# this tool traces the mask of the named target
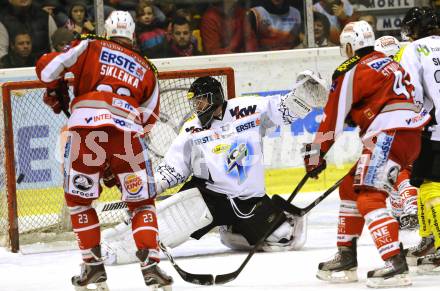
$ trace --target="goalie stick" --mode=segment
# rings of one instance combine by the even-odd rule
[[[310,211],[317,205],[333,192],[333,191],[337,189],[345,177],[345,176],[339,180],[332,186],[321,195],[317,198],[311,203],[307,206],[303,208],[300,208],[283,199],[282,197],[278,195],[274,195],[272,198],[273,202],[285,211],[290,213],[296,216],[300,216],[301,217],[308,213]]]
[[[224,284],[228,282],[233,281],[241,272],[255,253],[261,246],[264,242],[267,237],[272,233],[276,225],[279,225],[283,216],[281,212],[276,217],[266,232],[254,246],[249,252],[246,258],[243,262],[238,269],[230,273],[217,275],[215,278],[215,284]],[[303,186],[309,178],[309,174],[306,174],[301,180],[289,197],[287,201],[290,205],[290,203],[298,193]]]
[[[184,281],[195,284],[202,285],[213,285],[214,283],[214,279],[213,275],[209,274],[195,274],[189,273],[180,268],[177,264],[166,246],[160,241],[159,242],[159,246],[164,254],[165,254],[172,265]]]

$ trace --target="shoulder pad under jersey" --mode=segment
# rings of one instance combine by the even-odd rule
[[[332,76],[332,80],[334,80],[340,76],[344,74],[352,68],[358,63],[361,58],[360,56],[356,55],[347,60],[337,67]]]

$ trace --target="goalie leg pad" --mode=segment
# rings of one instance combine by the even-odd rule
[[[173,195],[159,204],[157,208],[160,240],[167,246],[173,248],[188,240],[192,233],[208,225],[213,221],[213,217],[206,204],[200,192],[197,188],[192,188]]]
[[[285,212],[287,220],[282,224],[267,238],[265,243],[262,247],[263,250],[267,252],[284,251],[298,250],[302,248],[306,242],[307,238],[307,215],[300,217],[291,215]]]

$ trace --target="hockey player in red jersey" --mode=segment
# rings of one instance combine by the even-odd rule
[[[88,283],[98,285],[98,290],[107,290],[106,282],[107,278],[101,254],[100,237],[100,222],[91,202],[98,198],[102,189],[99,183],[107,167],[114,174],[122,192],[122,197],[132,214],[132,232],[137,249],[136,255],[140,261],[141,269],[146,285],[170,290],[173,280],[157,267],[159,262],[158,231],[154,199],[156,192],[151,165],[143,136],[154,125],[159,113],[159,89],[155,67],[133,49],[135,25],[130,13],[122,11],[114,11],[105,22],[106,38],[88,37],[73,43],[71,48],[65,52],[47,54],[40,58],[36,66],[38,78],[48,87],[44,100],[57,114],[69,104],[69,97],[64,77],[66,71],[74,74],[74,97],[70,105],[71,115],[68,121],[68,137],[64,154],[64,183],[65,197],[71,216],[72,226],[82,253],[83,262],[81,275],[72,277],[72,283],[77,290],[87,290]]]
[[[408,75],[399,64],[380,52],[374,51],[375,36],[371,27],[365,20],[347,24],[340,36],[341,52],[350,58],[335,70],[327,104],[324,109],[324,116],[313,144],[306,145],[305,168],[311,177],[316,177],[325,167],[324,155],[329,151],[338,135],[342,133],[345,123],[358,126],[364,145],[361,156],[356,164],[345,178],[339,189],[341,201],[340,205],[337,242],[338,252],[332,260],[319,264],[317,276],[321,280],[331,281],[348,282],[357,280],[356,242],[366,223],[382,259],[386,262],[385,266],[368,272],[367,277],[367,287],[405,286],[412,284],[408,274],[408,267],[399,243],[398,232],[399,224],[387,211],[385,200],[392,191],[399,173],[416,159],[420,149],[421,128],[429,121],[429,115],[426,110],[415,105],[413,98],[414,88],[411,84]]]

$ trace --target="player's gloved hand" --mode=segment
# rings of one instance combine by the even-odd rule
[[[303,148],[304,156],[304,160],[306,171],[309,175],[309,177],[316,179],[317,179],[319,174],[326,168],[326,161],[323,157],[324,155],[320,150],[320,146],[319,144],[315,144],[309,143],[310,144],[305,144]]]
[[[111,188],[114,186],[118,184],[118,182],[111,170],[110,165],[108,162],[106,162],[103,175],[103,181],[105,186],[109,188]]]
[[[54,113],[59,114],[62,110],[65,105],[66,109],[69,103],[70,99],[68,89],[68,83],[62,78],[47,87],[46,92],[43,97],[43,102],[47,105],[52,109]]]

